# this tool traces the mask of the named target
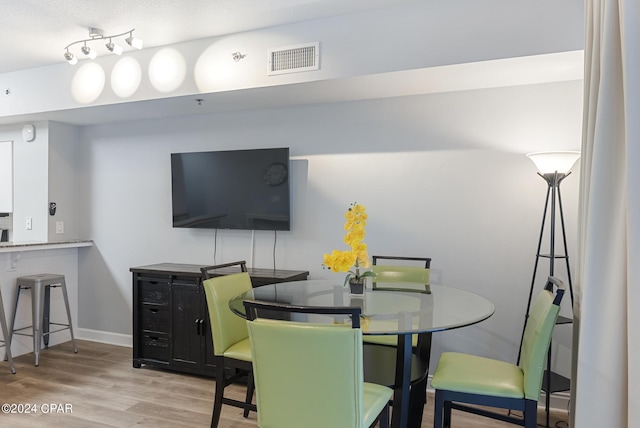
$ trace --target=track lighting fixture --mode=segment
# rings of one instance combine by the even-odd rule
[[[70,47],[77,44],[82,44],[80,50],[83,54],[91,59],[95,59],[97,55],[97,51],[86,44],[99,40],[109,40],[105,45],[108,51],[117,55],[121,55],[123,52],[123,48],[111,40],[120,37],[129,36],[125,38],[125,42],[132,47],[138,49],[142,49],[143,41],[133,36],[134,29],[128,31],[120,34],[112,35],[105,35],[103,30],[91,27],[89,27],[89,38],[73,42],[65,47],[64,59],[72,65],[77,63],[77,58],[69,50]]]

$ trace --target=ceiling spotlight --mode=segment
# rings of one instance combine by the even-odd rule
[[[92,60],[96,58],[97,55],[95,51],[91,50],[91,48],[87,46],[86,47],[86,42],[85,45],[81,47],[81,52]]]
[[[238,51],[231,54],[234,61],[237,62],[246,57],[246,54],[242,54]]]
[[[72,53],[67,50],[64,55],[65,60],[70,64],[73,65],[77,63],[77,59]]]
[[[133,37],[132,32],[133,34],[133,29],[129,34],[131,35],[125,39],[126,43],[133,47],[134,48],[138,49],[142,49],[143,43],[144,42],[140,39]]]
[[[117,55],[121,55],[123,53],[123,49],[121,46],[114,43],[113,43],[110,38],[108,43],[105,45],[109,51]]]

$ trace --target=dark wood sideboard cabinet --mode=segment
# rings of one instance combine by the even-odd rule
[[[205,294],[202,285],[201,265],[165,263],[129,268],[133,275],[133,367],[140,368],[143,364],[161,368],[201,375],[214,376],[213,345]],[[301,271],[249,268],[248,272],[251,278],[253,287],[274,283],[302,280],[307,279],[309,272]],[[221,275],[238,272],[238,267],[215,271]]]

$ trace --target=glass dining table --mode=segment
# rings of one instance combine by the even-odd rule
[[[407,289],[407,284],[380,284],[373,290],[369,284],[362,295],[353,295],[337,280],[320,279],[269,284],[255,288],[232,298],[229,304],[231,310],[239,316],[246,317],[243,300],[252,300],[302,306],[329,307],[358,306],[362,309],[361,329],[365,337],[364,362],[365,381],[384,384],[394,389],[391,426],[395,428],[420,427],[426,394],[426,383],[431,345],[431,336],[433,332],[455,329],[478,323],[490,317],[495,311],[494,305],[487,299],[471,292],[444,286],[430,285],[430,292],[418,289]],[[392,336],[397,337],[396,347],[366,342],[367,337],[373,337]],[[421,387],[411,388],[414,379],[422,379]],[[412,344],[412,338],[416,334],[418,339],[416,344]],[[332,317],[325,322],[341,322]],[[313,322],[323,322],[314,316]],[[388,358],[391,351],[392,359]]]

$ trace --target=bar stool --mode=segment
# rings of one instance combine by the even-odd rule
[[[77,350],[72,326],[70,310],[64,275],[54,274],[37,274],[28,276],[18,277],[16,281],[17,290],[12,322],[11,323],[11,335],[9,340],[9,344],[14,334],[33,337],[33,345],[35,357],[35,366],[39,366],[39,356],[43,339],[45,343],[45,348],[48,348],[48,337],[50,334],[69,329],[70,333],[74,352],[77,353]],[[62,290],[67,316],[67,324],[50,322],[49,318],[50,304],[50,288],[61,288]],[[20,295],[22,290],[31,290],[32,314],[32,325],[30,326],[15,329],[15,323]],[[52,331],[48,328],[52,325],[62,327]],[[32,334],[20,332],[28,329],[32,329]]]
[[[0,291],[0,322],[3,336],[3,340],[0,340],[0,347],[4,346],[6,351],[5,356],[5,360],[8,360],[11,373],[15,374],[16,372],[11,354],[9,330],[7,328],[5,313],[1,290]]]

